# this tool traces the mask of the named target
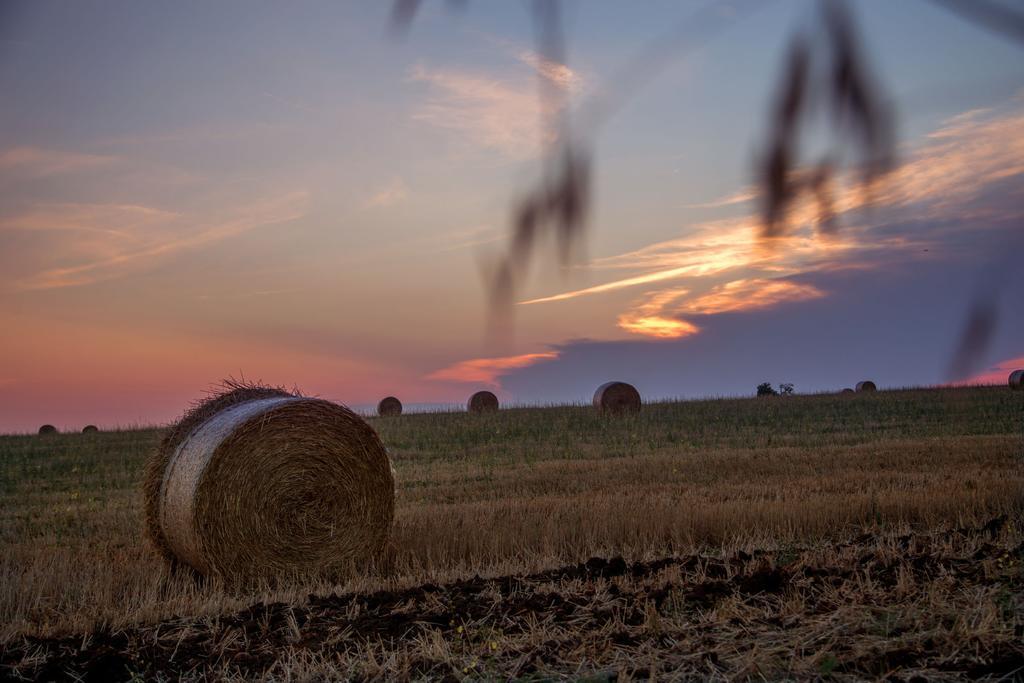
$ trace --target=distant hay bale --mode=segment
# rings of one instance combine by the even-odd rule
[[[38,435],[54,435],[59,433],[57,428],[55,426],[48,424],[43,424],[38,430]]]
[[[856,392],[871,392],[876,391],[877,388],[874,382],[870,381],[861,381],[856,384]]]
[[[840,393],[844,394],[855,393],[853,388],[844,388]]]
[[[377,406],[377,414],[380,416],[396,416],[402,414],[403,407],[400,400],[393,396],[388,396],[381,400]]]
[[[641,405],[641,398],[639,392],[630,384],[616,381],[612,381],[601,385],[595,392],[593,398],[593,406],[604,413],[617,414],[640,411]]]
[[[1024,389],[1024,369],[1019,369],[1010,373],[1008,379],[1008,383],[1011,389],[1017,390]]]
[[[94,425],[86,425],[82,430],[82,434],[97,433],[99,429]]]
[[[233,579],[343,573],[357,563],[378,557],[388,543],[394,512],[394,481],[389,458],[376,432],[351,410],[324,400],[305,398],[275,388],[228,383],[226,391],[194,406],[170,429],[148,463],[144,487],[147,536],[170,563],[188,565],[200,573]]]
[[[470,398],[467,404],[467,410],[472,413],[476,413],[493,412],[499,410],[499,403],[495,394],[485,390],[474,393]]]

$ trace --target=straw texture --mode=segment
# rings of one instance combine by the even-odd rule
[[[146,482],[147,532],[158,549],[173,563],[183,563],[201,573],[231,579],[316,574],[339,575],[381,554],[388,541],[394,513],[394,480],[388,456],[376,433],[351,410],[324,400],[304,398],[274,388],[235,385],[233,389],[198,405],[173,427],[153,458]]]
[[[876,391],[877,388],[874,382],[870,381],[861,381],[856,384],[856,392],[863,392]]]
[[[387,396],[378,403],[377,410],[377,414],[380,416],[396,416],[402,414],[403,407],[400,400],[393,396]]]
[[[470,398],[467,405],[467,410],[472,413],[480,413],[497,411],[499,408],[499,403],[496,395],[489,391],[484,390],[474,393]]]
[[[637,412],[641,409],[641,398],[639,393],[631,384],[615,381],[600,385],[595,392],[593,398],[593,406],[603,413],[614,414]]]
[[[1010,373],[1008,379],[1008,383],[1011,389],[1019,390],[1024,388],[1024,369],[1019,369]]]

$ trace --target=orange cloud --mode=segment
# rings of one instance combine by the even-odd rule
[[[714,287],[708,293],[687,302],[678,310],[682,312],[706,315],[766,308],[785,302],[796,302],[825,297],[825,293],[812,285],[796,283],[784,280],[742,279]]]
[[[619,316],[618,323],[619,327],[633,333],[662,339],[681,338],[695,334],[700,331],[698,327],[686,321],[658,316],[639,316],[629,313],[625,313]]]
[[[676,326],[672,313],[712,313],[764,307],[783,301],[803,300],[824,295],[803,286],[767,278],[864,265],[856,260],[856,255],[884,249],[890,253],[928,247],[928,234],[894,236],[877,234],[873,226],[850,213],[863,207],[870,197],[873,209],[913,207],[913,218],[950,217],[958,208],[966,216],[967,204],[992,183],[1024,172],[1024,113],[977,110],[952,118],[905,155],[906,161],[868,196],[849,177],[837,180],[834,207],[847,223],[837,236],[822,237],[815,231],[819,208],[813,198],[805,198],[794,206],[789,219],[794,229],[790,234],[773,240],[769,248],[758,237],[762,225],[756,214],[702,223],[685,236],[649,245],[637,250],[596,260],[588,267],[594,271],[617,270],[645,271],[592,286],[520,301],[521,306],[563,301],[657,282],[732,278],[724,284],[674,310],[662,314],[646,299],[620,316],[619,327],[638,333],[665,337],[695,333],[685,326]],[[740,205],[756,197],[748,188],[702,207]],[[969,209],[974,218],[987,209]],[[1006,206],[1000,206],[1001,216],[1006,218]]]
[[[498,378],[508,370],[523,368],[548,360],[559,358],[559,351],[550,351],[512,356],[491,358],[481,358],[462,361],[445,368],[436,371],[426,376],[427,380],[436,380],[497,385]]]
[[[688,289],[671,289],[651,293],[618,318],[618,327],[632,333],[657,338],[680,338],[698,333],[701,328],[677,316],[688,314],[708,315],[768,308],[781,303],[802,301],[824,297],[825,293],[810,285],[781,280],[755,279],[740,279],[714,287],[705,294],[690,299]]]
[[[698,327],[686,321],[664,316],[665,311],[673,301],[685,296],[690,292],[686,289],[672,289],[654,293],[627,312],[620,315],[617,323],[620,328],[636,334],[658,338],[679,338],[695,334],[700,331]]]
[[[654,267],[673,265],[671,267],[590,287],[523,301],[519,305],[528,305],[567,300],[582,296],[607,292],[640,285],[689,277],[698,278],[724,274],[730,271],[757,267],[777,275],[794,274],[808,270],[805,263],[835,257],[843,252],[855,249],[859,246],[854,239],[841,237],[830,240],[817,239],[808,233],[779,238],[785,253],[768,252],[752,237],[751,230],[757,223],[752,217],[704,224],[695,235],[654,244],[636,251],[595,261],[593,267],[597,269]]]

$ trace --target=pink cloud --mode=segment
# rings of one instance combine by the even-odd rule
[[[436,371],[426,376],[427,380],[435,380],[485,384],[493,386],[498,385],[498,378],[509,370],[524,368],[548,360],[553,360],[559,357],[559,351],[550,351],[503,357],[471,359],[459,362],[445,368]]]
[[[953,383],[954,386],[1004,384],[1008,382],[1009,374],[1016,370],[1024,369],[1024,356],[1020,356],[1015,358],[1004,360],[967,379]]]

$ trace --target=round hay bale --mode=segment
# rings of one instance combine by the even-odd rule
[[[870,381],[861,381],[856,384],[856,392],[871,392],[876,391],[877,388],[874,382]]]
[[[43,424],[38,430],[38,435],[54,435],[59,433],[58,429],[54,426],[49,424]]]
[[[848,394],[855,393],[853,388],[843,388],[840,393],[844,394]]]
[[[86,425],[82,430],[82,434],[96,433],[100,430],[94,425]]]
[[[169,430],[147,467],[145,487],[147,533],[153,543],[172,564],[184,563],[202,574],[234,579],[319,574],[342,574],[355,564],[377,557],[387,546],[394,512],[394,481],[389,458],[378,436],[367,423],[345,407],[267,387],[228,384],[228,391],[197,405]]]
[[[381,400],[377,406],[377,414],[380,416],[396,416],[402,414],[403,406],[399,399],[393,396],[388,396]]]
[[[493,412],[499,410],[499,404],[498,399],[494,393],[485,390],[474,393],[470,398],[467,404],[467,410],[472,413],[476,413]]]
[[[593,398],[593,405],[603,413],[616,414],[639,411],[641,407],[641,398],[639,392],[630,384],[616,381],[612,381],[601,385],[595,392]]]
[[[1009,373],[1008,382],[1010,388],[1016,390],[1024,389],[1024,369],[1019,369]]]

